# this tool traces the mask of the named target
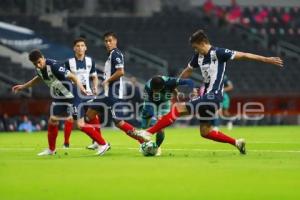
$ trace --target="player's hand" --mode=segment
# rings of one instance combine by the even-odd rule
[[[12,92],[16,94],[17,93],[22,90],[24,86],[22,85],[16,85],[12,87]]]
[[[193,88],[192,93],[190,95],[190,99],[193,99],[199,96],[198,89],[197,88]]]
[[[95,87],[93,89],[93,94],[96,95],[98,94],[98,89],[99,88]]]
[[[277,65],[275,66],[283,67],[283,60],[279,57],[267,57],[267,58],[266,62],[270,64]]]
[[[103,81],[101,85],[104,87],[107,85],[108,85],[109,82],[106,80],[104,81]]]
[[[84,86],[80,87],[81,93],[85,95],[88,95],[88,93],[84,87],[82,87]]]

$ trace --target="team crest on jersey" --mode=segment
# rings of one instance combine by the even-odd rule
[[[121,63],[121,59],[120,58],[116,58],[117,63]]]
[[[59,71],[61,72],[65,72],[65,68],[63,67],[59,67]]]

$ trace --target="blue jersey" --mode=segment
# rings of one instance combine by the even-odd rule
[[[74,86],[71,81],[67,78],[68,74],[71,73],[70,71],[65,68],[64,64],[60,63],[55,60],[50,59],[46,59],[46,66],[42,69],[40,69],[36,68],[37,75],[47,84],[51,91],[51,92],[54,96],[51,97],[58,99],[61,98],[66,98],[71,99],[69,98],[74,98],[73,92],[74,88]]]
[[[234,59],[235,53],[236,52],[228,49],[227,49],[215,47],[211,47],[211,48],[208,53],[204,56],[198,53],[194,54],[192,58],[189,63],[189,67],[194,68],[200,68],[204,80],[205,86],[205,94],[223,94],[224,75],[227,61],[231,59]]]
[[[72,71],[70,72],[74,73],[81,83],[85,88],[88,94],[92,95],[92,90],[90,86],[90,76],[97,76],[97,74],[94,60],[91,57],[85,56],[83,60],[79,60],[75,57],[68,59],[65,63],[66,69]]]
[[[124,68],[124,57],[122,53],[119,49],[116,48],[111,51],[107,60],[105,63],[104,70],[104,79],[106,80],[110,78],[117,70],[118,69]],[[112,82],[110,82],[108,86],[104,88],[105,96],[109,97],[110,96],[114,95],[117,98],[122,99],[123,97],[123,79],[121,76],[120,78]]]

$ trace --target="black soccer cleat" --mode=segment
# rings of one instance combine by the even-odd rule
[[[236,142],[236,146],[240,152],[241,154],[245,155],[246,153],[246,143],[244,139],[237,139]]]

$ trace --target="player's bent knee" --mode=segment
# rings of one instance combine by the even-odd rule
[[[77,124],[78,129],[82,129],[85,125],[85,122],[81,120],[79,120],[78,119]]]
[[[98,112],[94,110],[90,108],[89,108],[86,113],[85,115],[87,119],[94,119],[96,117],[97,113]]]
[[[113,118],[113,121],[116,126],[119,127],[124,124],[124,121]]]
[[[200,134],[202,137],[206,137],[210,132],[212,130],[212,126],[209,124],[201,124],[200,127]]]
[[[55,125],[59,124],[58,123],[57,119],[53,116],[50,116],[48,120],[48,124]]]

